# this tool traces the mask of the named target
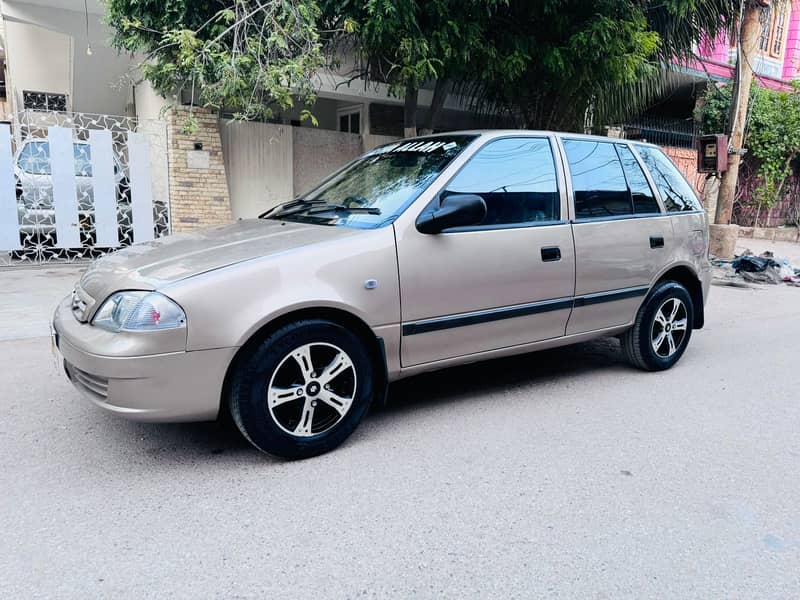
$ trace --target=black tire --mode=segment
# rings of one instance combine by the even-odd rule
[[[373,363],[363,342],[356,334],[339,324],[324,320],[310,319],[292,323],[281,328],[253,347],[236,362],[230,379],[229,406],[232,418],[243,435],[259,450],[278,457],[293,459],[312,457],[329,451],[340,445],[356,428],[368,410],[373,397],[374,372]],[[322,400],[324,392],[318,384],[315,389],[319,396],[310,392],[310,383],[284,388],[294,390],[303,389],[304,396],[283,400],[281,406],[273,408],[268,403],[268,389],[276,378],[294,374],[294,369],[304,383],[311,378],[301,374],[300,365],[289,360],[294,351],[313,344],[309,356],[315,355],[312,361],[312,367],[320,368],[320,351],[323,364],[326,359],[324,352],[344,351],[352,367],[345,367],[330,380],[332,385],[352,385],[352,400],[343,416]],[[297,428],[301,428],[307,408],[305,404],[306,398],[316,398],[308,426],[309,431],[295,435],[291,432],[291,418],[297,409]],[[333,419],[339,419],[318,433],[313,432],[314,421],[320,422],[321,416],[323,425]]]
[[[634,366],[647,371],[657,371],[671,368],[681,357],[689,342],[693,328],[693,320],[694,308],[690,294],[683,285],[674,281],[665,281],[657,283],[639,310],[633,326],[621,336],[621,344],[626,360]],[[674,303],[666,304],[676,299],[683,305],[675,319],[676,323],[682,319],[676,318],[685,315],[686,329],[679,341],[674,341],[675,349],[670,355],[669,344],[665,340],[660,347],[661,354],[654,349],[653,345],[657,340],[660,333],[668,328],[656,322],[657,315],[663,306],[675,307]],[[679,332],[676,326],[672,333]]]

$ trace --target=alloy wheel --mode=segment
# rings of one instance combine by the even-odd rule
[[[656,311],[651,331],[651,344],[654,352],[661,358],[669,358],[679,350],[686,336],[688,321],[688,314],[686,306],[680,299],[674,297],[666,300]]]
[[[333,428],[348,412],[356,395],[357,379],[353,362],[346,352],[333,344],[318,342],[303,345],[293,350],[283,358],[273,373],[267,389],[267,401],[270,414],[275,423],[285,432],[298,437],[308,437],[320,434]]]

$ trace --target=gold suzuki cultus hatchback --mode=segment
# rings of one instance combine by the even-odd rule
[[[158,422],[211,420],[227,409],[243,434],[256,448],[281,457],[309,457],[335,448],[353,432],[373,402],[382,402],[388,383],[413,374],[459,364],[569,344],[603,336],[620,336],[624,355],[637,367],[655,371],[672,367],[685,351],[693,330],[702,327],[710,277],[706,215],[691,187],[659,147],[616,139],[545,132],[493,131],[444,134],[400,141],[371,151],[338,171],[309,194],[276,207],[259,218],[135,245],[95,261],[55,312],[53,328],[69,379],[96,405],[127,418]]]

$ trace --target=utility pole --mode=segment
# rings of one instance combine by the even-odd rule
[[[769,0],[743,0],[744,4],[740,32],[738,38],[737,59],[730,117],[729,148],[728,166],[721,179],[714,222],[716,226],[712,228],[712,253],[722,257],[732,256],[739,229],[730,225],[740,165],[753,74],[752,66],[756,59],[756,52],[761,31],[761,19],[764,8],[769,6]]]

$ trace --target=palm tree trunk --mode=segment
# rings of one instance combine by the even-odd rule
[[[420,129],[419,134],[424,135],[433,133],[435,122],[444,105],[448,92],[450,81],[446,78],[439,78],[436,82],[430,107],[425,118],[423,125]]]

